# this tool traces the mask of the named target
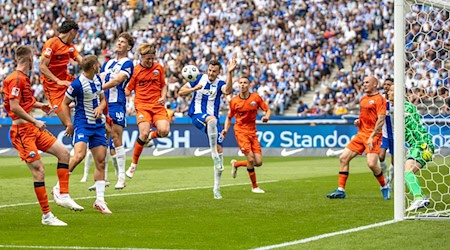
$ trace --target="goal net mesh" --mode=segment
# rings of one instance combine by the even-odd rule
[[[405,100],[415,105],[421,115],[426,129],[430,133],[435,149],[433,160],[427,163],[423,168],[416,172],[424,195],[430,199],[429,207],[411,211],[405,210],[405,218],[445,218],[450,216],[450,107],[450,99],[449,95],[450,85],[449,75],[450,67],[450,0],[404,0],[405,16],[405,85],[406,91]],[[406,187],[405,205],[407,209],[415,199]]]

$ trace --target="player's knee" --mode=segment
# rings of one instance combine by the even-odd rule
[[[207,123],[207,124],[209,127],[213,127],[217,126],[217,119],[214,117],[212,117]]]
[[[143,132],[139,134],[139,139],[142,141],[146,141],[150,133],[149,131],[145,131],[147,132]]]
[[[341,164],[348,164],[349,162],[349,158],[343,154],[342,154],[339,156],[339,160]]]
[[[262,160],[255,160],[255,164],[254,165],[255,167],[259,167],[263,165],[263,164]]]
[[[69,150],[65,149],[64,150],[60,150],[56,156],[58,158],[58,162],[68,163],[70,159],[70,154]]]
[[[162,128],[164,129],[158,130],[158,133],[159,137],[167,137],[169,133],[170,132],[168,128]]]

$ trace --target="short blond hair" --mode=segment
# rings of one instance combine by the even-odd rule
[[[157,53],[156,52],[156,49],[154,45],[149,43],[141,43],[143,44],[139,45],[137,49],[140,55],[153,54]]]
[[[93,67],[95,64],[99,64],[98,57],[95,55],[89,55],[84,57],[81,63],[81,67],[84,72],[88,71],[93,68]]]
[[[15,59],[17,63],[21,63],[26,59],[31,56],[32,56],[33,52],[33,48],[32,50],[31,46],[25,45],[21,45],[17,47],[15,51]]]

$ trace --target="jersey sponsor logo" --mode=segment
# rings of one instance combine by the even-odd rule
[[[153,152],[153,156],[160,156],[168,153],[173,151],[174,149],[175,151],[175,148],[163,149],[161,150],[157,148],[155,148]]]
[[[74,89],[73,88],[72,86],[69,86],[67,90],[68,93],[71,94],[72,94]]]
[[[16,87],[13,87],[11,93],[12,96],[18,96],[20,92],[20,89]]]
[[[297,149],[291,150],[288,151],[287,149],[283,149],[281,152],[281,156],[286,157],[286,156],[290,156],[294,154],[298,153],[304,150],[302,147],[301,149]]]
[[[211,149],[209,149],[201,150],[200,148],[196,148],[194,152],[194,156],[202,156],[207,154],[211,152]]]
[[[52,49],[50,48],[46,48],[45,53],[43,54],[50,56],[51,56],[52,52]]]

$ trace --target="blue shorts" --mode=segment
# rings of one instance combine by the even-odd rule
[[[94,147],[101,146],[107,146],[106,134],[106,130],[105,127],[99,127],[94,129],[92,128],[84,128],[76,127],[74,133],[73,140],[73,144],[75,144],[79,142],[83,142],[89,144],[89,149],[96,148]]]
[[[195,114],[191,116],[191,117],[193,125],[199,129],[207,135],[206,124],[206,118],[212,115],[204,114]],[[222,146],[223,139],[221,135],[222,130],[218,118],[217,120],[217,129],[218,133],[217,144],[221,146]]]
[[[108,109],[109,114],[111,118],[113,121],[113,123],[119,125],[123,127],[126,127],[126,121],[125,116],[126,112],[125,107],[119,104],[111,103],[113,104],[109,104]]]
[[[389,150],[390,154],[394,154],[394,142],[392,138],[390,138],[382,137],[382,141],[381,148],[387,149]]]

